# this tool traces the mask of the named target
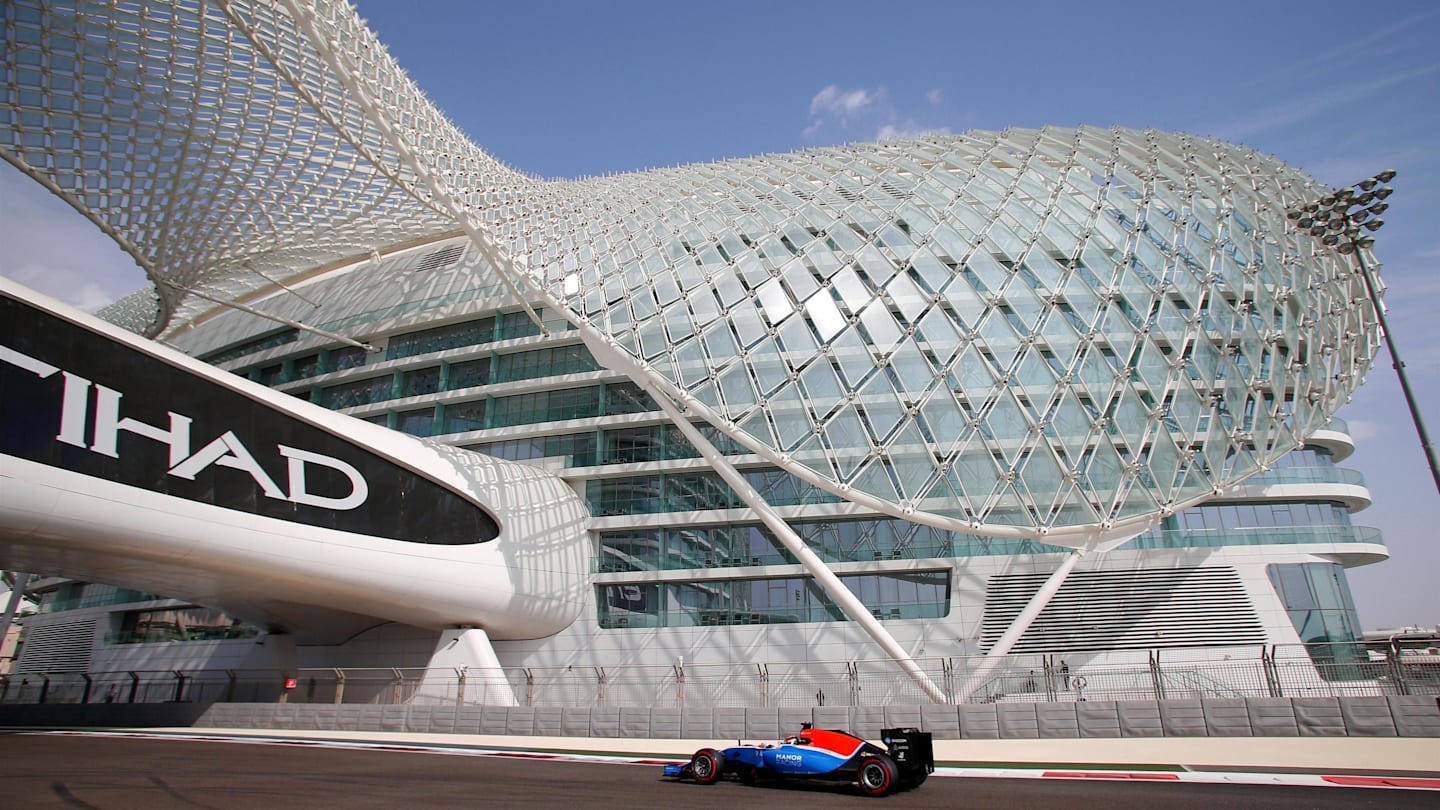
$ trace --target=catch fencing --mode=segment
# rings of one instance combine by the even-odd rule
[[[494,669],[310,668],[295,670],[199,670],[19,673],[0,677],[0,704],[153,703],[258,703],[571,707],[638,707],[700,710],[722,708],[874,707],[931,703],[919,686],[890,660],[752,663],[536,667]],[[1095,701],[1416,696],[1440,694],[1440,656],[1395,649],[1371,656],[1354,644],[1091,653],[1008,657],[979,683],[972,682],[981,658],[921,658],[916,661],[952,704],[1041,703]]]

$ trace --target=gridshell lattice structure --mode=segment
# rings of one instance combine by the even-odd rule
[[[5,4],[0,155],[60,195],[110,234],[148,273],[156,288],[113,308],[109,316],[152,334],[183,328],[219,300],[247,301],[288,279],[464,229],[486,250],[487,267],[531,303],[557,310],[579,327],[596,354],[796,475],[872,509],[941,527],[1091,548],[1135,535],[1171,511],[1206,498],[1275,462],[1343,405],[1371,363],[1379,336],[1362,282],[1344,258],[1288,226],[1285,210],[1327,192],[1304,174],[1254,150],[1193,135],[1100,128],[1011,130],[827,148],[577,181],[544,181],[500,164],[465,137],[412,83],[347,4],[331,2],[79,2],[65,6],[25,1]]]

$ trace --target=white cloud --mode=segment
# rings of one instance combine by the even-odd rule
[[[811,99],[810,112],[812,116],[823,113],[839,114],[844,119],[860,112],[873,105],[886,95],[883,87],[873,92],[864,89],[842,90],[836,85],[832,84],[824,88]]]
[[[92,311],[146,285],[147,281],[132,259],[94,225],[36,183],[4,164],[0,165],[0,214],[0,241],[5,245],[0,254],[0,275],[83,310]]]
[[[1247,118],[1230,122],[1216,128],[1216,136],[1226,140],[1240,142],[1267,132],[1284,128],[1316,117],[1339,107],[1344,107],[1365,99],[1396,85],[1427,77],[1440,70],[1440,63],[1382,77],[1335,86],[1322,93],[1313,94],[1290,103],[1274,105]]]
[[[897,109],[885,87],[844,89],[834,83],[823,88],[812,97],[809,107],[810,123],[802,132],[807,141],[819,138],[863,138],[881,140],[918,137],[923,135],[950,131],[948,129],[926,126],[903,114]],[[924,96],[932,107],[942,100],[942,91],[937,88],[927,92]]]
[[[880,127],[876,135],[876,141],[883,141],[910,138],[916,138],[928,135],[946,133],[950,131],[946,128],[921,127],[914,122],[906,120],[903,124],[886,124]]]
[[[87,312],[93,312],[117,299],[116,294],[87,277],[88,273],[72,267],[46,266],[32,263],[23,266],[5,268],[4,276],[29,288]]]

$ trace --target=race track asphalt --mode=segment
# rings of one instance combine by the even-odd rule
[[[393,751],[166,740],[0,733],[0,805],[12,808],[90,808],[156,810],[175,808],[460,808],[682,808],[688,810],[784,807],[998,808],[1011,810],[1163,807],[1167,810],[1226,808],[1436,808],[1436,792],[1343,788],[951,778],[933,778],[917,790],[883,799],[865,798],[851,789],[747,787],[731,781],[708,787],[663,780],[660,766],[518,759],[498,756],[463,756]]]

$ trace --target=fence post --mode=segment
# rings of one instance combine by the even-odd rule
[[[80,702],[83,704],[89,702],[93,684],[93,678],[87,673],[81,673],[81,677],[85,680],[85,685]]]
[[[49,675],[45,673],[41,673],[42,683],[37,702],[39,704],[45,704],[46,702],[51,681]]]
[[[601,706],[605,706],[608,680],[607,674],[603,667],[594,667],[597,680],[597,694],[596,705]]]
[[[1275,662],[1275,648],[1273,644],[1268,650],[1262,647],[1261,654],[1262,667],[1265,675],[1269,696],[1273,698],[1283,697],[1283,692],[1278,675],[1278,669]]]
[[[1402,661],[1398,644],[1393,638],[1386,650],[1387,664],[1398,694],[1406,696],[1411,694],[1406,677],[1405,668]]]
[[[179,669],[171,672],[177,680],[173,698],[173,702],[181,702],[183,698],[183,694],[186,682],[186,677]]]
[[[760,702],[762,708],[768,708],[770,701],[769,683],[768,664],[760,663],[756,665],[759,678],[760,690]]]
[[[1047,655],[1042,659],[1043,669],[1043,675],[1045,680],[1047,701],[1054,702],[1057,700],[1057,692],[1055,685],[1056,669],[1054,665],[1054,655]]]
[[[526,684],[526,697],[525,706],[534,706],[535,696],[535,680],[533,672],[529,667],[523,670],[525,676]]]
[[[139,678],[137,673],[133,671],[127,672],[131,680],[131,686],[127,702],[132,704],[135,703],[138,693]]]
[[[948,704],[954,704],[954,667],[953,660],[947,657],[941,659],[943,683]]]
[[[846,663],[850,694],[850,705],[855,706],[860,705],[860,698],[859,693],[861,689],[859,682],[858,667],[854,660]]]
[[[685,701],[685,671],[683,661],[676,663],[673,667],[677,680],[677,705],[683,709]]]
[[[468,671],[468,667],[459,667],[454,669],[457,675],[457,684],[456,707],[464,706],[464,698],[466,686],[466,679]]]
[[[403,688],[404,676],[398,668],[392,668],[393,677],[392,686],[391,705],[399,705],[403,703]]]
[[[335,673],[337,681],[334,700],[334,704],[341,704],[343,701],[346,679],[343,669],[335,668],[332,670]]]
[[[1163,671],[1160,666],[1160,653],[1157,649],[1149,652],[1149,668],[1152,679],[1153,689],[1157,700],[1162,700],[1166,699]]]

